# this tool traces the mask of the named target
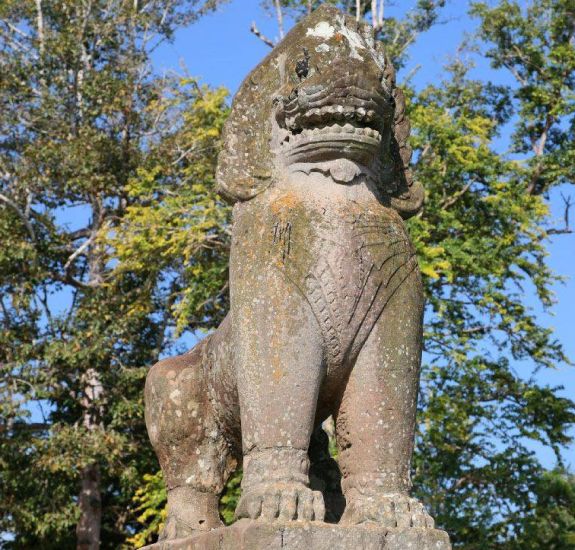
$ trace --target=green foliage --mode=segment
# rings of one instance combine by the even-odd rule
[[[128,276],[147,281],[178,335],[184,330],[207,330],[217,325],[227,310],[227,265],[229,250],[230,209],[214,193],[214,175],[221,130],[228,111],[225,102],[228,93],[223,89],[213,90],[199,86],[194,79],[164,81],[164,88],[158,100],[149,106],[153,117],[166,125],[162,140],[151,144],[144,162],[125,187],[131,201],[120,223],[104,227],[100,235],[100,241],[107,246],[109,258],[117,263],[110,282],[113,287],[120,284]],[[144,485],[138,489],[133,500],[138,515],[136,519],[142,527],[126,542],[136,548],[152,541],[160,532],[164,522],[166,495],[161,472],[144,475]],[[225,522],[232,522],[241,475],[235,475],[229,480],[222,501],[221,512]],[[132,310],[146,310],[147,296],[136,296],[131,303]]]
[[[136,492],[133,498],[133,504],[138,515],[136,519],[143,527],[133,536],[127,539],[127,543],[134,548],[138,548],[154,541],[161,531],[166,517],[166,509],[167,497],[162,472],[158,470],[157,474],[145,474],[143,479],[144,483]],[[242,469],[239,469],[231,475],[227,482],[221,497],[219,509],[222,520],[227,526],[234,522],[234,513],[241,494]]]
[[[214,193],[214,175],[220,135],[227,113],[225,88],[212,91],[206,87],[200,88],[194,79],[166,81],[159,100],[149,106],[151,114],[167,126],[162,140],[152,144],[144,160],[132,178],[127,182],[126,190],[130,203],[120,223],[103,227],[102,238],[110,247],[109,254],[118,264],[114,272],[114,279],[119,282],[128,273],[153,281],[170,316],[175,320],[177,335],[186,329],[208,329],[216,326],[226,312],[227,302],[227,254],[229,250],[229,224],[230,210]],[[132,307],[139,307],[136,300]]]
[[[570,163],[563,164],[571,152],[565,145],[571,138],[573,105],[572,84],[572,35],[555,29],[572,16],[561,3],[536,3],[523,14],[514,3],[502,2],[492,10],[476,4],[472,12],[480,16],[480,35],[495,66],[510,68],[518,81],[503,88],[469,79],[469,63],[455,61],[445,82],[411,94],[411,114],[416,177],[426,185],[427,201],[423,215],[410,223],[426,280],[428,307],[425,335],[427,364],[423,370],[420,420],[414,480],[417,491],[430,506],[440,525],[450,530],[456,548],[510,548],[530,515],[534,497],[538,499],[545,486],[538,480],[546,475],[529,445],[529,439],[551,447],[561,464],[561,447],[572,442],[565,429],[575,421],[574,402],[556,395],[559,388],[539,385],[536,372],[569,362],[551,331],[538,325],[535,315],[525,304],[525,291],[536,294],[545,308],[554,303],[550,285],[556,279],[545,264],[548,215],[544,194],[553,186],[573,181]],[[527,53],[539,50],[541,40],[556,50],[571,53],[542,60],[536,72]],[[495,143],[506,124],[514,127],[511,156],[501,154]],[[548,95],[534,96],[533,90],[554,90]]]
[[[513,91],[518,119],[513,136],[513,150],[518,153],[529,155],[525,168],[529,174],[528,189],[530,193],[542,193],[561,183],[572,183],[575,179],[575,153],[572,146],[574,136],[573,115],[575,111],[575,48],[573,44],[575,20],[575,13],[572,0],[547,0],[524,2],[512,0],[501,0],[494,8],[483,2],[472,2],[472,13],[480,18],[480,37],[487,43],[486,54],[495,69],[507,69],[518,82]]]
[[[512,543],[512,548],[519,550],[536,550],[544,548],[551,550],[573,550],[575,546],[575,476],[559,469],[553,471],[545,472],[538,481],[536,490],[537,498],[533,511],[528,517],[521,533],[517,535],[517,540]]]
[[[145,474],[143,479],[144,483],[136,492],[133,499],[135,506],[135,510],[138,514],[137,521],[145,527],[137,532],[134,536],[128,538],[126,542],[135,548],[139,548],[151,542],[154,537],[156,537],[163,527],[166,516],[166,509],[165,509],[167,498],[162,472],[160,470],[155,474]]]
[[[220,499],[220,514],[225,524],[228,525],[234,522],[234,513],[241,495],[241,487],[242,471],[241,469],[232,474],[232,475],[226,484],[224,491]]]

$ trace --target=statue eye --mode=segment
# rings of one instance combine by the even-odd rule
[[[310,56],[308,50],[304,46],[303,51],[303,58],[301,58],[296,62],[295,69],[296,74],[301,81],[308,76],[309,72],[309,64]]]

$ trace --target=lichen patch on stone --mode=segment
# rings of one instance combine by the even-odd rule
[[[315,27],[307,29],[306,35],[324,39],[326,40],[332,37],[335,33],[335,28],[326,21],[321,21]]]

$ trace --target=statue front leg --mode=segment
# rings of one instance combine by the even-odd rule
[[[340,466],[343,474],[342,488],[346,498],[346,508],[340,523],[349,525],[371,522],[388,527],[433,527],[433,520],[418,501],[410,497],[410,465],[414,442],[415,422],[422,340],[423,293],[418,272],[414,271],[395,291],[360,352],[346,386],[336,422]]]
[[[308,477],[309,461],[307,452],[313,428],[319,389],[324,377],[323,343],[317,322],[307,301],[276,267],[268,265],[260,270],[245,270],[241,276],[232,276],[233,351],[237,377],[240,406],[244,460],[244,475],[242,483],[242,496],[236,511],[237,517],[291,520],[323,520],[324,507],[321,493],[310,490]]]

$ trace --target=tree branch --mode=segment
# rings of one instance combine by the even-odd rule
[[[64,270],[67,274],[74,260],[80,255],[91,245],[94,240],[96,234],[97,233],[93,232],[88,239],[81,244],[68,258],[64,266]]]
[[[252,22],[251,26],[250,27],[250,31],[267,45],[272,48],[275,46],[274,42],[261,33],[257,27],[255,22]]]
[[[472,184],[471,180],[459,191],[444,201],[440,204],[440,208],[445,209],[449,208],[454,204],[468,191]]]
[[[39,43],[39,47],[40,57],[43,59],[45,51],[45,45],[44,26],[42,6],[42,0],[36,0],[37,22],[37,26]]]
[[[21,210],[17,203],[8,197],[1,193],[0,194],[0,199],[12,208],[20,218],[24,224],[33,242],[36,242],[36,238],[35,233],[33,227],[30,222],[29,218],[26,216],[25,212]]]
[[[274,3],[276,11],[276,15],[280,40],[284,39],[284,33],[283,14],[280,2],[280,0],[274,0]]]
[[[561,193],[561,196],[565,206],[564,211],[564,227],[559,229],[560,228],[553,228],[548,230],[547,233],[548,235],[559,234],[570,234],[574,232],[570,227],[570,210],[573,204],[571,196],[566,196]]]
[[[375,32],[377,32],[383,28],[384,0],[371,0],[371,5],[372,25]]]

